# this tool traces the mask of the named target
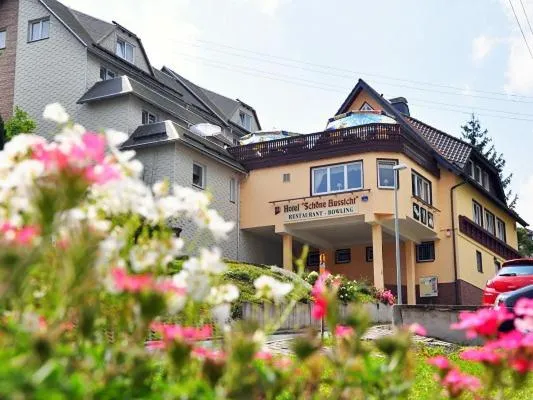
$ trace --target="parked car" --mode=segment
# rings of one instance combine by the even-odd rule
[[[512,291],[499,294],[496,299],[494,306],[497,307],[506,307],[509,311],[513,311],[514,307],[518,300],[522,298],[526,298],[533,299],[533,285],[529,285],[522,288]],[[514,329],[514,320],[509,320],[503,322],[498,329],[502,332],[508,332]]]
[[[500,294],[516,290],[529,285],[533,285],[533,259],[516,259],[504,262],[501,269],[497,273],[495,277],[488,281],[483,292],[483,305],[494,305],[496,299]]]

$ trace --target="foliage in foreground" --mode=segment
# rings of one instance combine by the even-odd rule
[[[266,328],[229,321],[231,306],[239,297],[239,289],[222,278],[227,270],[217,247],[200,249],[185,261],[179,271],[171,271],[172,261],[182,253],[185,243],[174,235],[168,224],[181,217],[194,221],[200,230],[208,230],[215,240],[223,240],[234,226],[209,207],[209,198],[202,192],[161,182],[148,189],[139,178],[143,167],[133,159],[134,152],[119,152],[115,146],[126,138],[117,132],[91,133],[72,123],[60,105],[47,106],[44,117],[59,122],[60,129],[53,143],[32,135],[17,135],[0,155],[0,399],[113,399],[117,398],[168,399],[391,399],[407,397],[413,379],[412,332],[423,333],[421,327],[412,326],[371,343],[361,340],[370,323],[368,315],[353,303],[344,317],[338,314],[340,279],[324,274],[319,276],[312,289],[312,318],[324,321],[333,336],[331,349],[323,351],[317,332],[310,331],[294,342],[294,358],[272,354],[264,350],[265,339],[279,324],[279,320],[266,321]],[[512,384],[519,388],[532,368],[532,336],[514,330],[513,336],[497,336],[496,329],[506,314],[500,310],[484,311],[463,316],[458,328],[490,340],[482,353],[469,353],[469,357],[488,364],[487,388],[506,385],[502,373],[512,371]],[[285,318],[298,300],[289,297],[294,285],[265,274],[254,279],[255,297],[285,305]],[[480,383],[439,357],[431,362],[437,366],[447,394],[451,397],[480,390]],[[517,310],[523,329],[533,324],[533,306],[527,302]],[[161,317],[171,315],[181,325],[165,322]],[[297,263],[302,274],[303,261]]]

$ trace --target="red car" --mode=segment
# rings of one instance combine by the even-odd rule
[[[499,294],[515,290],[533,284],[533,259],[516,259],[504,262],[501,269],[497,273],[495,277],[487,282],[486,286],[483,292],[483,305],[492,305],[495,303],[496,299]]]

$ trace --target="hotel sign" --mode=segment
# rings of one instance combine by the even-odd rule
[[[352,215],[356,214],[356,197],[349,197],[351,198],[339,199],[320,200],[310,201],[305,201],[295,204],[288,204],[277,206],[275,208],[275,215],[283,214],[285,222],[298,222],[302,221],[329,218]]]

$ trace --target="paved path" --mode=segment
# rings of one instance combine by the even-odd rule
[[[266,346],[268,350],[274,353],[288,355],[292,353],[291,346],[293,339],[300,334],[281,334],[271,336],[267,339]],[[367,340],[375,340],[381,337],[391,335],[392,333],[392,325],[375,325],[370,328],[363,338]],[[429,346],[439,346],[449,348],[451,349],[456,347],[456,345],[446,342],[431,338],[419,336],[415,335],[414,340],[417,343]]]

